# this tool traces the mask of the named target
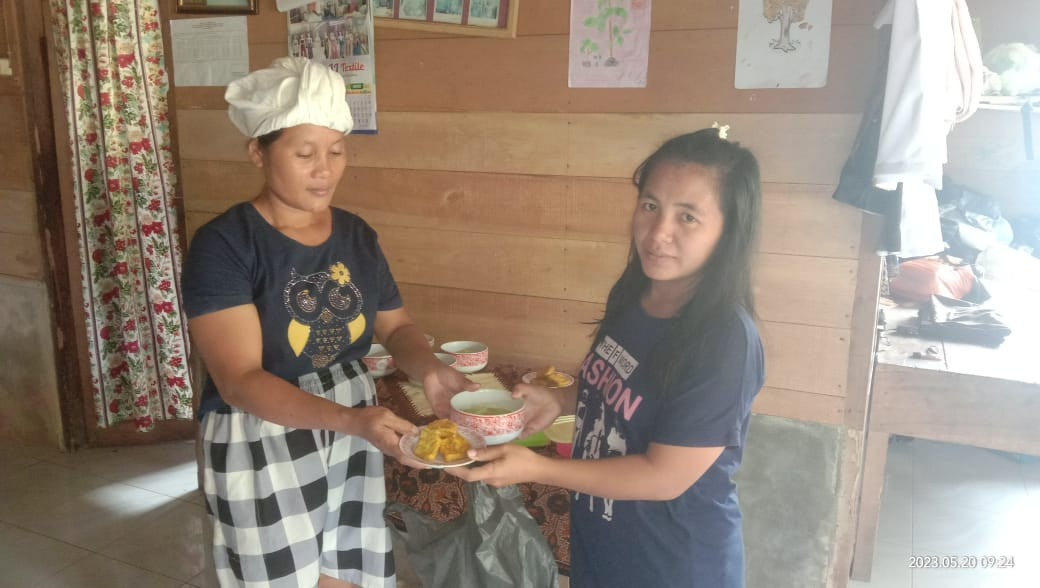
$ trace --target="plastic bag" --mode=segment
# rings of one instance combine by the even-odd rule
[[[889,286],[890,293],[895,298],[917,302],[928,302],[934,293],[951,298],[962,299],[971,291],[975,283],[975,276],[967,265],[954,265],[936,257],[923,257],[899,263],[898,274],[892,277]]]
[[[390,523],[390,530],[405,548],[409,559],[426,588],[552,588],[558,586],[558,572],[554,555],[537,524],[527,511],[516,485],[497,489],[482,483],[467,483],[468,509],[463,515],[450,522],[437,521],[428,515],[401,504],[390,504],[386,513],[399,513],[407,528],[403,532]]]

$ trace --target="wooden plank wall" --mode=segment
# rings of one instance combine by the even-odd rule
[[[27,130],[23,88],[16,77],[0,76],[0,140],[0,275],[38,280],[44,277],[44,264],[37,220],[35,188],[33,180],[32,149]]]
[[[637,164],[667,137],[720,122],[731,125],[731,137],[751,148],[760,158],[765,184],[765,221],[758,259],[757,293],[768,363],[767,385],[755,407],[757,412],[834,424],[844,423],[855,293],[861,260],[861,214],[830,199],[856,130],[874,66],[876,39],[871,23],[879,1],[835,0],[828,87],[807,90],[735,90],[733,84],[737,4],[707,0],[659,0],[654,3],[648,86],[644,89],[567,89],[568,1],[521,0],[518,38],[507,40],[427,34],[379,28],[375,40],[379,134],[350,136],[350,167],[337,193],[336,204],[359,213],[377,229],[411,313],[440,341],[458,338],[486,340],[494,360],[533,366],[551,363],[573,369],[589,346],[588,336],[627,254],[627,222],[635,197],[629,178]],[[173,90],[188,234],[231,204],[252,197],[261,185],[260,173],[247,162],[243,139],[227,120],[222,88],[186,87]],[[249,17],[250,66],[258,68],[286,53],[286,16],[276,11],[273,0],[262,0],[260,15]]]

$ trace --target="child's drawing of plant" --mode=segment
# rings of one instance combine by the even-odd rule
[[[580,49],[581,54],[585,57],[582,65],[589,66],[590,64],[590,60],[594,55],[598,55],[600,48],[598,44],[590,39],[586,38],[582,43]]]
[[[598,14],[586,18],[583,22],[584,26],[595,29],[601,33],[606,32],[608,36],[608,58],[603,64],[607,66],[614,66],[619,65],[612,52],[615,46],[619,47],[623,45],[625,36],[631,34],[632,29],[625,27],[628,17],[628,12],[623,6],[615,6],[615,0],[597,0],[597,6]],[[590,56],[594,52],[598,53],[600,46],[587,37],[583,42],[581,49],[583,53]]]

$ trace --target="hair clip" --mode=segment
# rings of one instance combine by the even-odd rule
[[[727,138],[730,127],[729,125],[720,125],[717,121],[713,123],[712,128],[718,129],[718,134],[719,138],[726,140]]]

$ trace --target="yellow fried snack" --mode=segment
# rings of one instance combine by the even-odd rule
[[[437,455],[440,441],[436,431],[428,428],[424,428],[420,430],[420,435],[414,449],[415,455],[424,460],[433,461]]]
[[[569,383],[569,378],[567,375],[557,371],[554,366],[550,366],[539,372],[533,379],[531,383],[538,385],[548,387],[560,387]]]
[[[470,445],[466,439],[455,431],[440,447],[440,451],[445,461],[450,462],[459,460],[465,458],[470,447]]]
[[[454,461],[464,458],[470,446],[467,440],[458,433],[456,424],[449,419],[439,419],[432,422],[421,429],[419,438],[414,449],[415,456],[427,461],[434,461],[439,453],[446,462]]]
[[[457,425],[449,419],[445,418],[441,418],[431,422],[426,427],[427,429],[434,430],[447,430],[454,433],[457,429]]]

